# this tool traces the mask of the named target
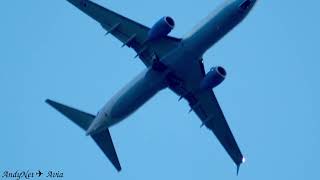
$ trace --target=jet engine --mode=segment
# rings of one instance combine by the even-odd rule
[[[175,24],[174,20],[170,17],[168,16],[166,16],[162,18],[157,22],[156,22],[150,30],[148,34],[148,39],[150,40],[154,40],[167,36],[173,29],[175,25]]]
[[[225,69],[222,67],[218,66],[211,68],[211,69],[206,75],[201,82],[200,87],[201,90],[210,90],[214,88],[224,81],[225,78],[227,74]]]

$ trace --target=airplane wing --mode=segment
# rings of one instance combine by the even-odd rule
[[[197,115],[201,119],[203,127],[204,125],[213,132],[219,141],[235,163],[238,169],[243,162],[244,158],[239,148],[231,131],[223,113],[215,96],[214,92],[211,90],[205,92],[199,93],[195,93],[199,87],[201,81],[205,75],[204,67],[202,61],[193,61],[195,62],[192,67],[194,69],[187,71],[189,72],[183,76],[185,77],[179,77],[183,82],[179,85],[169,85],[170,89],[172,90],[177,94],[184,98],[188,101],[191,108]]]
[[[123,46],[127,46],[133,48],[137,54],[143,62],[148,68],[152,63],[152,58],[155,53],[160,58],[167,54],[167,53],[178,46],[180,39],[168,36],[152,42],[147,42],[149,28],[134,21],[114,12],[95,3],[91,1],[87,0],[66,0],[101,24],[101,26],[108,32],[105,34],[111,34],[123,43]]]

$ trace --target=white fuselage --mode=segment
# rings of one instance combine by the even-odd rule
[[[247,9],[241,9],[240,7],[246,0],[228,0],[206,18],[190,33],[184,38],[179,46],[168,53],[169,54],[160,60],[176,73],[181,74],[187,73],[190,67],[188,62],[192,61],[196,61],[202,58],[202,55],[212,46],[216,43],[233,28],[242,21],[251,9],[256,0],[250,0],[253,4]],[[166,78],[168,74],[168,71],[162,72],[158,72],[149,67],[143,71],[109,100],[105,106],[100,110],[96,118],[87,131],[88,134],[98,132],[115,124],[123,120],[129,116],[161,90],[167,87]]]

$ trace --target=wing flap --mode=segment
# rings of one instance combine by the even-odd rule
[[[195,113],[199,116],[205,126],[213,132],[221,144],[235,163],[236,165],[240,165],[243,161],[243,156],[234,137],[230,128],[221,109],[217,100],[214,93],[211,91],[198,96],[199,100],[202,104],[197,107],[199,108],[194,109]]]
[[[75,6],[80,10],[101,24],[101,26],[108,32],[105,34],[111,34],[123,43],[123,45],[133,48],[146,66],[150,66],[152,63],[152,58],[155,53],[161,58],[165,55],[172,50],[177,47],[181,40],[180,39],[168,36],[164,38],[151,42],[147,42],[148,36],[149,28],[141,24],[112,11],[93,2],[88,0],[66,0]]]
[[[125,42],[131,35],[136,34],[137,34],[137,40],[144,41],[145,36],[144,32],[149,30],[150,29],[134,21],[106,8],[99,5],[94,2],[87,0],[66,0],[68,1],[79,9],[86,14],[98,22],[110,33],[117,37],[121,42]]]
[[[206,125],[205,126],[213,132],[221,144],[238,167],[243,161],[243,156],[228,124],[217,100],[213,91],[212,90],[203,92],[198,91],[200,84],[205,75],[205,71],[204,66],[201,59],[198,61],[190,61],[189,67],[191,67],[187,74],[180,73],[179,77],[182,81],[182,86],[170,86],[171,90],[172,90],[178,95],[185,98],[189,103],[191,109],[195,112],[202,122],[202,126]]]

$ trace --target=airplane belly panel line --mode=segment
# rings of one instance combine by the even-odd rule
[[[212,131],[216,138],[236,165],[238,175],[240,166],[246,160],[243,156],[216,97],[214,92],[214,88],[221,84],[225,79],[227,75],[227,71],[221,66],[212,67],[207,73],[203,63],[203,55],[214,45],[245,19],[258,0],[227,0],[198,24],[192,31],[182,38],[176,38],[169,35],[175,26],[174,20],[168,16],[161,17],[152,27],[148,27],[108,9],[90,0],[66,0],[78,9],[98,22],[106,31],[106,35],[110,34],[123,43],[122,47],[127,47],[133,49],[144,65],[145,69],[130,82],[114,95],[99,111],[96,116],[84,112],[48,99],[45,102],[61,113],[84,130],[86,135],[92,138],[118,172],[122,170],[110,133],[109,128],[128,118],[132,114],[140,108],[160,91],[167,88],[179,96],[179,101],[183,99],[189,103],[190,109],[190,113],[194,112],[201,121],[201,127],[205,127]]]

